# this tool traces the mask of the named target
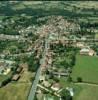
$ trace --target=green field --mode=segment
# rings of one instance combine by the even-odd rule
[[[26,83],[16,83],[18,84],[14,83],[11,83],[6,86],[1,88],[0,89],[0,100],[27,100],[27,96],[30,88],[30,84]]]
[[[30,79],[31,79],[33,75],[34,77],[34,73],[28,72],[25,68],[25,70],[22,74],[21,72],[21,76],[20,79],[16,82],[11,82],[5,86],[1,88],[0,89],[0,100],[27,100],[27,99],[29,92],[29,91],[31,87],[31,83],[32,84]],[[9,75],[7,76],[2,75],[4,76],[0,76],[0,82],[7,78],[7,77],[11,74],[7,74]],[[26,64],[22,65],[25,67],[26,67]]]
[[[95,36],[96,39],[98,39],[98,32]]]
[[[8,73],[10,74],[4,75],[0,75],[0,82],[1,82],[11,77],[12,76],[12,72]]]
[[[97,79],[98,73],[98,57],[94,57],[81,55],[77,55],[76,59],[76,63],[73,69],[72,77],[74,81],[75,80],[76,82],[77,77],[81,77],[83,80],[84,81],[89,82],[98,83],[98,77]]]
[[[79,93],[76,94],[75,92],[74,100],[98,100],[98,86],[95,86],[91,85],[93,86],[85,85],[81,84],[83,85],[78,85],[74,86],[78,88],[76,88],[77,90],[75,91]]]
[[[74,95],[73,100],[97,100],[98,96],[97,93],[98,95],[98,86],[94,85],[95,84],[90,84],[90,85],[83,83],[85,84],[79,84],[71,83],[67,83],[65,79],[64,78],[60,78],[60,83],[62,87],[63,85],[63,88],[70,87],[72,87],[74,91]]]

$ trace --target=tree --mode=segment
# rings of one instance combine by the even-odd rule
[[[46,74],[49,75],[49,71],[47,70],[46,69]]]
[[[77,82],[82,82],[82,78],[81,77],[77,77]]]
[[[30,71],[34,71],[35,72],[39,66],[40,64],[38,59],[34,57],[36,56],[34,54],[30,56],[27,61],[28,65],[28,70]]]
[[[49,74],[49,79],[53,79],[54,77],[53,73],[51,71]]]
[[[53,79],[57,84],[59,81],[60,80],[56,77],[54,77]]]

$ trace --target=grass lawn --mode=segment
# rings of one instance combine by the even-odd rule
[[[74,91],[74,95],[73,100],[98,100],[97,97],[98,99],[98,86],[91,85],[81,84],[77,84],[79,85],[72,83],[67,84],[69,83],[67,82],[66,81],[64,78],[61,78],[60,81],[60,83],[64,88],[69,87],[73,88]]]
[[[94,57],[81,55],[77,55],[76,60],[76,64],[73,69],[72,75],[71,75],[74,81],[75,80],[76,82],[77,77],[82,77],[83,81],[90,82],[98,83],[98,76],[97,78],[98,74],[98,57]]]
[[[8,78],[12,75],[12,72],[11,72],[6,75],[0,75],[0,82],[1,82],[7,79]]]
[[[0,82],[1,82],[7,78],[7,76],[5,75],[0,75]]]
[[[81,84],[83,85],[78,85],[74,86],[78,88],[76,88],[77,90],[75,91],[79,93],[76,94],[76,92],[73,100],[98,100],[98,86],[93,86],[85,85]]]
[[[45,99],[48,100],[59,100],[59,98],[58,97],[47,94],[46,96],[45,94]]]
[[[29,91],[31,87],[31,83],[32,84],[30,80],[32,76],[33,77],[34,76],[33,73],[27,71],[26,64],[24,66],[24,63],[22,67],[24,67],[23,72],[20,73],[21,77],[20,78],[17,82],[12,82],[1,88],[0,89],[0,100],[27,100],[27,98]],[[0,76],[0,81],[7,77],[8,76]]]
[[[96,33],[95,38],[96,39],[98,39],[98,33]]]
[[[0,100],[27,100],[27,97],[31,84],[23,83],[9,83],[7,86],[0,88]]]
[[[30,79],[35,76],[35,74],[27,71],[23,72],[25,73],[22,73],[20,78],[18,82],[26,82],[30,83],[32,81]]]

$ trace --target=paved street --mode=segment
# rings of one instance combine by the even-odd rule
[[[39,77],[41,73],[41,67],[39,67],[36,73],[35,80],[33,82],[30,92],[29,97],[28,95],[28,100],[34,100],[35,94],[36,93],[37,85],[39,81]]]
[[[48,38],[46,36],[45,40],[45,44],[44,49],[42,56],[42,59],[40,61],[40,66],[37,71],[36,73],[35,80],[34,80],[29,94],[28,99],[29,100],[34,100],[35,95],[37,88],[38,83],[40,78],[41,72],[41,67],[45,62],[45,58],[47,53],[48,45]]]

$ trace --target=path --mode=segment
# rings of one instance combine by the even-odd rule
[[[79,83],[73,83],[75,84],[79,85],[77,84],[82,85],[87,85],[94,86],[98,86],[98,84],[92,83],[88,83],[83,82]]]
[[[48,92],[52,93],[52,91],[39,84],[38,83],[38,87],[39,87],[47,91]]]

